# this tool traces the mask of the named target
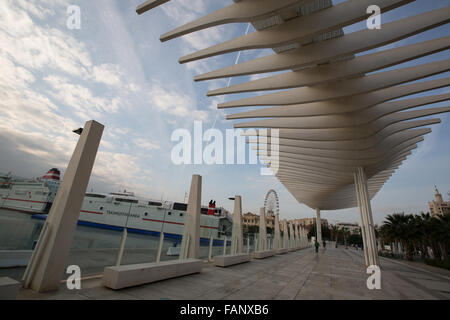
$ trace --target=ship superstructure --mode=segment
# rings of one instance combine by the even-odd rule
[[[11,174],[3,175],[0,176],[0,208],[15,210],[31,213],[48,213],[60,184],[60,171],[55,168],[51,168],[43,177],[32,179],[13,178]]]
[[[89,192],[85,195],[77,224],[106,229],[119,230],[126,228],[131,232],[158,235],[163,231],[166,237],[181,238],[183,233],[185,217],[187,209],[187,203],[156,200],[137,197],[132,193],[124,191],[115,193],[99,193]],[[0,208],[31,213],[35,219],[46,219],[54,199],[60,183],[60,172],[56,169],[50,169],[43,178],[31,179],[15,179],[8,175],[0,176]],[[225,209],[220,207],[211,209],[211,202],[209,206],[201,206],[200,235],[202,241],[208,241],[211,237],[215,240],[223,239],[231,234],[232,221]]]

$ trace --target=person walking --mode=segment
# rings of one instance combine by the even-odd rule
[[[316,239],[315,244],[315,252],[318,253],[319,245],[319,243]]]

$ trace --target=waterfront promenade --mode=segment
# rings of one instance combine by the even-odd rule
[[[205,263],[201,273],[121,290],[115,291],[102,287],[100,277],[82,281],[82,290],[68,290],[64,284],[59,291],[45,294],[36,293],[22,288],[17,299],[133,299],[176,300],[180,299],[193,300],[242,300],[303,299],[307,300],[332,299],[436,299],[445,300],[450,299],[450,271],[436,268],[417,263],[381,258],[381,290],[369,290],[366,286],[367,275],[364,265],[364,258],[360,250],[328,247],[318,255],[310,248],[260,260],[254,259],[247,263],[226,268],[215,267],[210,263]]]

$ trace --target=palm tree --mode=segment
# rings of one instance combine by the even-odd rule
[[[443,216],[438,216],[434,218],[433,224],[434,228],[434,238],[437,242],[440,252],[440,256],[442,260],[448,260],[447,248],[449,247],[450,241],[450,215],[441,215]]]
[[[408,215],[395,213],[387,216],[382,227],[378,230],[383,241],[401,243],[405,249],[405,255],[408,260],[412,260],[413,254],[417,254],[420,250],[422,260],[428,256],[428,248],[432,248],[433,256],[437,259],[448,260],[448,251],[450,247],[450,215],[436,216],[432,216],[428,213],[422,213],[419,215]]]
[[[344,229],[341,232],[343,236],[345,245],[345,249],[348,249],[348,245],[347,240],[350,236],[350,232],[348,230]]]
[[[338,227],[336,225],[332,225],[330,229],[330,237],[333,239],[335,239],[335,248],[337,248],[338,244],[338,239],[340,231]]]
[[[410,246],[411,242],[410,238],[411,234],[411,224],[413,217],[412,215],[406,215],[403,213],[396,213],[387,216],[383,226],[384,228],[384,232],[388,234],[390,238],[396,242],[400,242],[405,250],[406,260],[412,260],[412,255]]]
[[[434,228],[435,228],[434,218],[433,218],[429,212],[425,213],[421,213],[422,227],[424,235],[423,236],[423,240],[426,246],[431,248],[434,257],[436,257],[440,256],[439,254],[439,250],[437,244],[437,242],[433,239],[433,235],[435,232]],[[426,256],[429,255],[427,251]]]

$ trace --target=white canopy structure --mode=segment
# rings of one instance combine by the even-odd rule
[[[297,200],[317,210],[318,227],[320,224],[320,211],[359,207],[367,265],[379,265],[370,201],[392,175],[431,130],[428,126],[439,123],[441,119],[427,117],[450,111],[450,107],[428,108],[423,106],[448,100],[450,94],[430,95],[409,99],[397,99],[411,95],[448,86],[450,78],[417,82],[410,82],[448,71],[450,67],[450,59],[442,60],[389,71],[373,72],[448,49],[450,45],[450,35],[405,46],[399,46],[355,57],[356,54],[387,45],[448,23],[450,18],[450,6],[383,24],[380,29],[366,29],[345,35],[341,28],[369,19],[368,6],[377,5],[383,13],[414,1],[411,0],[349,0],[333,6],[330,0],[241,0],[162,35],[161,42],[214,26],[232,23],[251,23],[256,31],[182,57],[179,62],[184,63],[232,52],[253,49],[272,49],[274,53],[269,55],[196,76],[194,81],[200,81],[282,71],[286,72],[210,91],[209,96],[272,90],[282,90],[275,93],[261,94],[220,104],[217,108],[261,107],[256,110],[229,114],[227,119],[252,119],[234,125],[238,128],[279,129],[279,142],[278,161],[268,156],[261,158],[271,160],[268,167],[276,167],[276,176]],[[271,155],[271,144],[275,139],[260,138],[257,130],[257,135],[249,139],[263,155]],[[144,2],[136,11],[140,14],[170,0]]]

